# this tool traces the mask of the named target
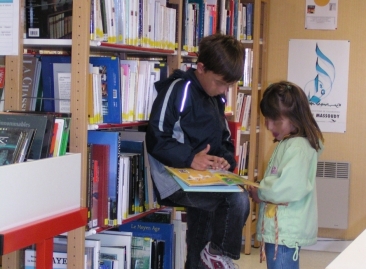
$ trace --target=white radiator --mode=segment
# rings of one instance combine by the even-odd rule
[[[348,225],[349,195],[349,178],[350,164],[347,162],[320,161],[317,165],[317,175],[316,173],[317,185],[318,211],[318,226],[322,228],[326,228],[347,229]]]

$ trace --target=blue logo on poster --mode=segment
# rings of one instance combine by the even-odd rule
[[[318,45],[317,43],[315,51],[317,56],[316,64],[315,62],[315,67],[317,74],[314,80],[309,81],[305,86],[304,90],[307,96],[310,103],[317,104],[328,95],[332,90],[333,85],[335,78],[335,67],[332,61],[319,49]]]

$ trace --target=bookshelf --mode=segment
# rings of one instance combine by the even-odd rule
[[[267,55],[269,19],[269,10],[270,0],[256,0],[252,1],[241,1],[245,3],[249,2],[254,3],[253,24],[253,40],[244,42],[244,46],[247,48],[251,48],[253,52],[252,75],[251,86],[243,88],[239,87],[238,90],[251,95],[251,112],[249,120],[251,127],[263,126],[259,108],[259,103],[261,99],[262,90],[266,89],[267,83],[267,71],[266,67],[267,59]],[[262,163],[263,157],[263,152],[260,141],[262,136],[260,128],[251,128],[245,132],[241,132],[240,139],[241,144],[245,141],[250,141],[248,171],[248,178],[253,181],[261,179],[263,175],[262,166],[257,164]],[[242,234],[245,238],[244,253],[247,254],[251,254],[251,249],[252,239],[256,232],[257,209],[257,205],[250,200],[250,213]],[[258,247],[259,245],[254,236],[254,246]]]
[[[175,69],[179,68],[182,58],[188,54],[181,49],[183,0],[169,0],[170,3],[178,4],[177,20],[178,24],[178,47],[176,51],[168,50],[140,48],[131,46],[119,45],[90,41],[90,0],[83,1],[73,1],[73,11],[72,40],[62,39],[58,40],[32,39],[23,39],[23,31],[22,26],[19,32],[19,51],[18,56],[7,56],[5,60],[6,68],[6,92],[5,109],[17,110],[21,108],[22,62],[23,48],[63,49],[72,51],[72,59],[71,68],[72,72],[71,89],[71,112],[73,116],[70,134],[70,153],[80,153],[80,206],[85,208],[86,204],[87,137],[88,123],[87,95],[88,83],[88,73],[89,57],[91,52],[132,53],[141,53],[147,55],[162,55],[167,58],[170,73]],[[253,40],[244,44],[252,48],[254,53],[253,64],[253,82],[250,89],[252,96],[252,112],[250,120],[252,126],[257,126],[258,104],[260,97],[260,88],[266,86],[266,70],[265,66],[267,49],[268,23],[269,0],[240,0],[244,3],[249,2],[254,3]],[[72,227],[68,232],[68,268],[83,268],[85,227]],[[3,268],[19,268],[18,253],[14,251],[4,256],[3,263]],[[251,152],[261,153],[257,146],[259,138],[255,128],[249,132],[251,144]],[[249,179],[254,180],[259,156],[250,160],[248,173]],[[255,231],[255,223],[250,219],[247,223],[243,232],[246,238],[251,238]],[[245,254],[250,254],[250,240],[246,240]],[[25,0],[21,0],[19,14],[23,14]],[[24,16],[19,16],[19,25],[24,25]],[[254,212],[254,205],[251,203],[251,213]],[[259,176],[261,171],[257,171]]]

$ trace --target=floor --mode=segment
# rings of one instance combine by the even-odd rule
[[[352,242],[348,241],[335,241],[333,240],[329,241],[325,239],[319,239],[317,244],[311,247],[303,248],[300,252],[300,269],[324,269]],[[242,254],[240,260],[234,262],[238,264],[240,269],[266,269],[266,262],[260,263],[259,260],[259,248],[252,248],[250,255]]]

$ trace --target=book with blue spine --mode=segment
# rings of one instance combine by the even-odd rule
[[[138,221],[133,221],[123,224],[119,226],[119,231],[128,232],[132,232],[133,236],[145,237],[149,237],[155,240],[160,240],[165,242],[164,249],[163,268],[174,268],[174,261],[173,257],[174,249],[174,225],[165,223],[144,222],[136,220]]]
[[[67,55],[43,55],[40,57],[41,63],[41,75],[43,91],[43,107],[42,111],[49,112],[55,112],[55,94],[54,89],[55,89],[54,85],[53,64],[56,63],[71,63],[71,56]]]
[[[90,58],[90,63],[94,66],[99,66],[102,76],[102,95],[103,117],[103,123],[122,123],[121,93],[120,84],[120,66],[119,59],[115,57],[100,57],[94,56]]]

